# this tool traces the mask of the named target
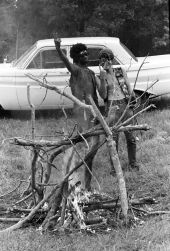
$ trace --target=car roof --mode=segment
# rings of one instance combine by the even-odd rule
[[[94,45],[97,44],[116,43],[118,43],[120,42],[119,38],[113,37],[73,37],[71,38],[61,38],[61,45],[72,45],[77,43],[94,44]],[[54,46],[54,39],[44,39],[42,40],[38,40],[36,43],[37,47],[52,46]]]

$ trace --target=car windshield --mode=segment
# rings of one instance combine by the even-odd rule
[[[24,52],[17,60],[13,61],[13,66],[15,66],[19,68],[23,66],[21,65],[23,65],[25,61],[28,57],[27,55],[31,54],[36,48],[36,44],[33,45]]]
[[[135,56],[125,45],[120,42],[120,44],[127,52],[137,63],[138,61],[138,60]]]

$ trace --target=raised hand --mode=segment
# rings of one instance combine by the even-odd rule
[[[60,48],[61,43],[61,39],[59,38],[57,33],[54,33],[54,41],[56,48]]]
[[[100,75],[100,79],[105,79],[106,75],[106,72],[101,65],[100,63],[99,65]]]

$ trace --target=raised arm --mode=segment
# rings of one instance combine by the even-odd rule
[[[100,78],[96,76],[97,89],[98,89],[99,94],[101,97],[101,98],[105,100],[107,97],[107,88],[108,84],[107,83],[107,79],[106,72],[102,69],[100,65],[99,64],[100,74]]]
[[[56,49],[59,55],[59,56],[64,63],[68,70],[72,73],[74,73],[75,69],[74,65],[71,63],[61,49],[61,39],[59,38],[55,35],[54,37],[54,41]]]

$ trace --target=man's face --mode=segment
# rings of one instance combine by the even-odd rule
[[[79,61],[81,65],[86,65],[88,62],[88,54],[87,50],[84,50],[80,52],[79,57]]]

